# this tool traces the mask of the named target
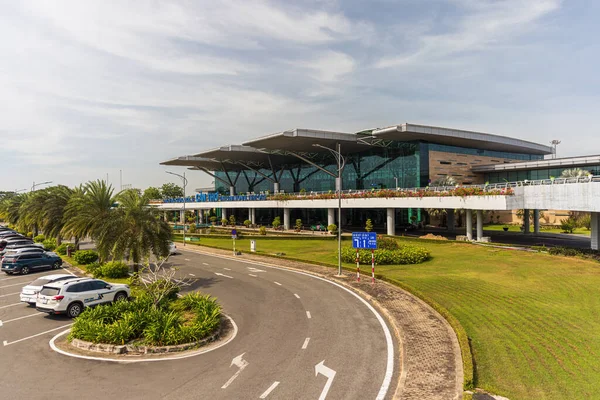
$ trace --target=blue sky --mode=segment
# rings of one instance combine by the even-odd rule
[[[600,154],[600,134],[596,131],[599,96],[597,21],[600,16],[600,3],[592,0],[407,0],[199,1],[58,1],[49,2],[0,0],[0,106],[0,163],[4,171],[0,190],[28,189],[35,180],[73,185],[108,176],[111,183],[119,185],[119,170],[123,170],[123,182],[140,188],[172,181],[159,161],[296,127],[354,132],[364,129],[408,122],[496,133],[546,144],[553,139],[560,139],[559,156]],[[200,172],[189,172],[191,187],[207,186],[212,179]]]

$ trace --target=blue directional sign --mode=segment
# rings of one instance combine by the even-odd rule
[[[353,232],[352,235],[353,248],[373,249],[377,249],[377,236],[375,232]]]
[[[232,229],[231,234],[233,239],[236,239],[237,237],[237,233],[236,229]]]

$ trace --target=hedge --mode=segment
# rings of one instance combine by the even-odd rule
[[[426,261],[431,258],[431,254],[426,248],[422,247],[408,245],[404,245],[395,250],[378,249],[374,251],[375,264],[380,265],[393,265],[418,264]],[[356,262],[356,249],[349,247],[344,247],[342,250],[342,261],[349,263]],[[365,249],[359,249],[359,257],[360,263],[367,264],[371,264],[371,250]]]
[[[82,265],[86,265],[98,260],[98,253],[92,250],[79,250],[74,253],[73,256],[74,261]]]

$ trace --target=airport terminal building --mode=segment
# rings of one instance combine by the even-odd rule
[[[564,169],[580,168],[600,176],[600,157],[579,157],[564,159],[544,159],[554,153],[552,147],[518,139],[486,133],[404,123],[404,124],[352,133],[302,129],[294,129],[247,140],[240,144],[225,146],[175,158],[160,163],[169,166],[182,166],[192,170],[202,171],[212,176],[215,183],[214,192],[222,195],[208,199],[200,197],[190,198],[190,209],[220,209],[223,216],[235,214],[238,221],[249,219],[258,224],[269,224],[275,216],[283,214],[285,221],[300,219],[306,224],[318,222],[327,223],[337,222],[331,206],[338,207],[332,202],[320,205],[317,200],[292,199],[279,196],[276,204],[266,198],[246,197],[243,201],[241,195],[265,195],[297,193],[299,197],[314,194],[335,194],[340,187],[344,195],[360,197],[360,193],[401,189],[416,191],[428,190],[442,179],[450,176],[459,187],[478,185],[499,187],[510,182],[548,181],[554,183]],[[382,204],[374,199],[366,199],[360,206],[349,199],[343,200],[341,225],[345,228],[363,227],[367,218],[386,226],[388,233],[412,221],[430,222],[425,202],[398,200]],[[484,209],[510,210],[512,206],[528,210],[525,204],[494,204],[490,196],[482,196],[477,203]],[[180,203],[176,201],[160,205],[165,209],[178,209]],[[432,208],[453,209],[452,201]],[[448,217],[448,224],[455,224],[452,211]],[[481,202],[488,197],[487,206]],[[337,173],[341,166],[341,179]]]

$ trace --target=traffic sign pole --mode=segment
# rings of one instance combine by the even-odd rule
[[[360,282],[360,267],[359,265],[360,261],[359,254],[359,250],[357,247],[356,252],[356,256],[357,274],[357,281]]]
[[[374,269],[375,271],[374,253],[374,249],[372,249],[372,281],[373,285],[375,282]]]

